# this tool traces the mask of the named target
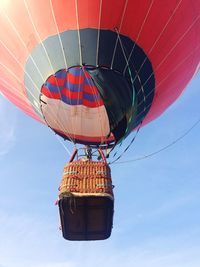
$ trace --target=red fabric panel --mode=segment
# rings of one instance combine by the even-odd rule
[[[83,92],[73,92],[69,90],[66,88],[65,87],[62,91],[62,94],[66,96],[71,99],[82,99],[83,97]]]
[[[53,8],[57,25],[60,33],[68,29],[76,29],[77,27],[76,10],[75,1],[62,1],[62,5],[60,2],[61,1],[53,0],[52,3]],[[46,2],[47,7],[49,4],[49,0],[47,4]],[[33,3],[34,0],[32,0]],[[45,8],[44,9],[45,11]]]
[[[64,79],[56,77],[52,75],[52,76],[49,77],[48,80],[50,83],[58,86],[63,86],[65,81]]]
[[[83,99],[83,105],[88,106],[86,107],[94,108],[98,106],[102,106],[103,105],[103,101],[101,100],[95,101],[97,102],[92,102],[85,99]]]
[[[71,83],[77,85],[84,83],[85,77],[83,76],[75,76],[71,73],[69,72],[67,75],[67,80]]]
[[[138,1],[112,0],[102,0],[101,13],[100,12],[100,0],[72,0],[64,1],[52,0],[53,10],[49,0],[36,1],[34,0],[28,0],[26,7],[24,1],[18,0],[14,0],[10,6],[5,4],[1,12],[0,21],[0,33],[1,39],[4,45],[0,45],[1,62],[7,66],[19,79],[23,84],[24,72],[20,65],[24,65],[29,54],[38,43],[48,37],[57,33],[57,29],[61,32],[66,30],[86,27],[97,28],[99,24],[102,29],[108,29],[113,30],[117,27],[119,30],[121,24],[121,32],[134,40],[142,47],[152,63],[155,72],[156,84],[155,98],[151,109],[147,117],[146,122],[148,122],[159,115],[172,103],[176,100],[192,77],[200,60],[200,52],[197,48],[200,43],[200,0],[184,0],[180,1],[176,0],[164,1],[157,0],[153,1],[149,0]],[[20,94],[24,94],[24,90],[20,83],[2,67],[0,67],[1,77],[14,86],[19,93],[19,98],[23,101]],[[9,54],[8,50],[13,52],[20,64]],[[20,102],[13,99],[10,94],[7,94],[11,100],[19,104]],[[171,71],[182,62],[184,62],[175,71]],[[195,53],[185,60],[191,52],[196,50]],[[37,117],[33,109],[31,115]],[[128,3],[126,8],[124,3]]]
[[[82,140],[84,143],[84,141],[86,142],[90,142],[101,143],[102,139],[102,138],[95,137],[89,136],[75,135],[73,134],[69,135],[71,134],[67,134],[68,138],[74,139],[74,138],[78,140]],[[108,141],[106,142],[111,142],[115,140],[113,134],[112,136],[112,133],[110,137],[106,139]],[[66,136],[66,133],[64,133],[61,131],[55,130],[62,135]]]
[[[48,88],[45,86],[43,86],[41,90],[41,93],[48,97],[49,98],[58,99],[62,98],[60,96],[60,93],[54,92],[50,92]]]

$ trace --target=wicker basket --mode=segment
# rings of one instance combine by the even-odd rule
[[[69,163],[64,167],[64,171],[61,183],[59,190],[60,192],[59,196],[60,198],[64,195],[71,193],[78,196],[88,195],[105,196],[113,198],[113,189],[110,169],[107,163],[103,162],[87,161],[80,160],[78,161],[74,161]]]
[[[74,161],[72,160],[64,167],[64,171],[59,191],[59,207],[60,215],[63,237],[69,240],[100,240],[108,238],[111,233],[113,221],[113,214],[114,202],[113,189],[111,177],[111,172],[109,167],[105,160],[103,161],[82,160]]]

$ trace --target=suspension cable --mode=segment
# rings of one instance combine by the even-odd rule
[[[200,117],[194,124],[181,135],[173,141],[167,145],[162,147],[159,149],[153,152],[143,156],[137,158],[124,161],[113,162],[109,164],[122,164],[127,163],[134,162],[142,160],[155,156],[155,155],[160,153],[166,150],[174,145],[180,141],[188,135],[200,122]]]

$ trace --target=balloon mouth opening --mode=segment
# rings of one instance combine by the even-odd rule
[[[119,142],[131,133],[132,130],[138,127],[150,109],[153,100],[155,84],[154,73],[151,62],[141,47],[130,38],[115,31],[91,28],[84,28],[82,29],[66,30],[59,35],[57,34],[50,36],[35,47],[26,61],[24,80],[27,96],[34,110],[40,118],[46,121],[47,125],[57,132],[65,138],[75,142],[94,144],[98,145],[103,143],[107,144]],[[43,49],[44,45],[49,52],[50,66]],[[56,71],[43,83],[47,73],[51,73],[52,68]],[[77,33],[80,33],[80,45],[77,45]],[[39,107],[35,105],[34,99],[40,100]],[[63,49],[58,42],[59,37],[62,39]],[[38,70],[40,70],[41,75],[38,75]],[[59,113],[62,109],[63,114]],[[131,52],[134,47],[134,53]],[[116,40],[119,41],[117,46]]]
[[[51,75],[41,87],[40,103],[42,113],[47,125],[62,137],[76,143],[87,144],[95,146],[105,146],[109,147],[113,145],[123,138],[127,131],[132,115],[132,111],[135,101],[135,92],[129,81],[120,73],[111,69],[106,66],[97,67],[89,65],[71,67],[67,69],[62,69]]]
[[[110,132],[109,121],[103,101],[97,87],[88,71],[96,69],[96,66],[73,66],[67,69],[61,69],[54,74],[49,76],[41,88],[40,105],[43,116],[46,123],[55,133],[68,140],[74,143],[87,144],[96,147],[102,146],[111,147],[115,144],[115,139],[112,133]]]

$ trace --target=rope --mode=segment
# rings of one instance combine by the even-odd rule
[[[162,29],[162,30],[159,34],[155,41],[151,47],[152,48],[148,51],[148,55],[150,55],[157,43],[159,41],[167,27],[177,11],[181,4],[183,0],[180,0],[173,11],[171,15]],[[140,71],[148,58],[148,56],[146,56],[138,71],[139,73]],[[124,72],[126,71],[126,67],[124,71]],[[129,59],[130,61],[130,56]]]
[[[132,55],[134,51],[136,43],[137,43],[139,39],[145,24],[150,12],[152,7],[155,0],[152,0],[149,6],[148,10],[141,26],[136,39],[134,43],[133,47],[130,53],[128,58],[128,62],[129,62]],[[123,74],[125,74],[126,70],[127,66],[128,67],[127,63],[124,69]]]
[[[142,125],[142,121],[140,124],[140,125],[137,130],[134,136],[129,144],[124,150],[116,159],[111,162],[107,163],[110,165],[114,163],[120,159],[126,152],[130,147],[135,140],[137,136]],[[115,157],[117,153],[116,151],[113,157]]]
[[[121,30],[121,29],[123,22],[124,18],[128,3],[129,0],[126,0],[123,10],[121,19],[119,29],[119,33]],[[115,44],[115,45],[114,49],[111,63],[111,67],[110,67],[112,70],[114,61],[115,56],[118,43],[119,38],[119,34],[118,34]]]
[[[28,5],[26,1],[28,0],[24,0],[24,5],[26,9],[28,15],[32,26],[37,37],[41,44],[41,46],[42,46],[47,59],[51,68],[52,73],[55,73],[55,71],[52,64],[51,60],[48,53],[47,49],[44,44],[42,39],[41,38],[38,30],[37,29],[32,16],[31,13],[31,12]]]
[[[120,164],[134,162],[142,160],[155,156],[155,155],[160,153],[165,150],[166,150],[171,147],[177,143],[189,134],[200,122],[200,117],[193,125],[180,136],[176,139],[167,145],[151,153],[144,156],[139,157],[137,158],[124,161],[121,161],[114,164]],[[113,161],[112,163],[114,163]]]
[[[83,66],[83,72],[84,76],[87,81],[87,82],[92,90],[92,91],[94,98],[98,103],[98,112],[99,122],[101,130],[101,143],[100,145],[104,144],[106,142],[106,138],[107,137],[103,136],[103,128],[102,117],[100,111],[100,98],[99,100],[96,94],[95,93],[95,89],[94,91],[93,85],[94,84],[95,85],[94,81],[93,83],[92,85],[92,81],[87,77],[86,73],[88,73],[86,68],[85,70]]]
[[[82,58],[82,51],[81,47],[80,32],[79,20],[78,11],[78,2],[79,1],[75,0],[76,17],[77,26],[78,32],[77,30],[78,35],[79,49],[80,59],[80,63],[81,67],[83,65]]]
[[[101,22],[102,8],[102,0],[100,0],[99,16],[98,27],[97,43],[96,54],[96,65],[97,67],[99,62],[98,61],[99,48],[100,38],[100,32]]]
[[[58,141],[63,147],[65,150],[69,155],[70,156],[71,156],[71,152],[69,150],[62,141],[63,140],[59,138],[57,134],[55,136]]]
[[[129,66],[130,64],[126,55],[125,47],[124,47],[121,39],[120,36],[118,29],[117,28],[115,29],[118,35],[118,40],[119,40],[122,51],[123,54],[128,67],[128,71],[129,73],[132,86],[133,91],[134,93],[134,83],[131,70]],[[108,164],[112,164],[120,159],[130,147],[135,140],[142,125],[142,120],[137,130],[135,135],[132,139],[130,143],[118,157],[113,161]],[[135,69],[135,73],[138,77],[139,83],[140,81],[141,88],[137,94],[137,97],[140,90],[142,90],[143,98],[143,103],[145,103],[144,109],[143,112],[145,111],[147,107],[146,106],[146,99],[142,83],[141,82],[140,78],[136,70]],[[126,135],[130,124],[132,120],[132,114],[131,117],[128,122],[125,134],[123,138],[121,139],[120,146],[121,147]],[[132,109],[133,109],[135,101],[135,97],[133,93],[132,105]],[[115,145],[107,155],[108,158],[109,156],[109,155],[114,148],[115,147]],[[116,156],[118,151],[116,151],[113,156],[113,158]]]
[[[147,79],[143,85],[145,85],[154,74],[155,71],[157,71],[163,64],[173,51],[181,42],[188,33],[193,27],[200,18],[200,14],[192,23],[182,35],[173,46],[165,56],[156,67],[154,71],[154,72],[152,72]],[[141,69],[141,66],[139,70],[138,73]]]
[[[29,53],[28,48],[27,50],[27,46],[21,35],[20,35],[18,30],[17,29],[15,25],[11,20],[7,14],[5,9],[4,11],[3,9],[3,14],[5,17],[7,21],[11,28],[14,32],[18,38],[19,40],[22,44],[25,50]],[[37,66],[37,65],[34,60],[34,59],[31,55],[31,53],[29,56],[37,70],[40,76],[43,80],[45,80],[44,77],[43,77],[41,72]]]
[[[29,7],[26,1],[27,0],[24,0],[24,4],[26,9],[31,23],[33,27],[34,31],[42,46],[45,54],[50,66],[52,73],[54,73],[56,72],[55,69],[54,69],[49,55],[47,49],[43,43],[39,33],[34,22],[33,18],[29,9]],[[58,126],[59,128],[60,126],[65,134],[65,130],[66,131],[63,125],[57,122],[56,118],[54,119],[55,116],[53,110],[51,112],[53,116],[52,116],[54,121]],[[59,94],[60,94],[60,99],[61,97],[62,99],[61,94],[58,84],[56,79],[56,81],[57,85]],[[41,110],[45,121],[50,128],[51,128],[48,124],[45,118],[42,110]],[[71,140],[70,141],[74,143],[74,140],[69,136],[67,137]],[[53,128],[52,130],[54,131]],[[45,80],[44,78],[43,80]]]
[[[187,60],[200,48],[200,45],[198,45],[195,49],[190,52],[192,53],[190,53],[181,61],[174,67],[176,68],[174,68],[157,84],[156,88],[158,89],[167,78],[168,78]],[[154,89],[150,91],[146,96],[147,99],[148,97],[152,93]],[[145,111],[143,111],[139,113],[136,117],[136,118],[140,116]],[[160,94],[161,95],[165,94],[167,92],[165,91],[161,91]],[[144,102],[142,101],[138,103],[138,107]],[[152,105],[150,104],[145,108],[148,108]],[[139,90],[138,94],[140,92]]]
[[[40,91],[38,87],[33,80],[29,74],[24,70],[22,65],[18,60],[16,57],[2,41],[0,41],[1,43],[8,52],[12,57],[24,71],[34,86],[38,92],[39,94],[40,92]],[[40,103],[38,100],[33,94],[29,88],[26,88],[29,93],[33,98],[34,100],[37,104],[37,106],[35,106],[35,108],[40,115],[43,116],[43,117],[47,125],[48,126],[49,126],[43,114],[41,109],[39,109]],[[9,68],[3,64],[1,62],[0,65],[6,69],[19,83],[23,86],[23,85],[18,76],[16,76],[14,72]],[[9,87],[11,87],[13,92],[15,92],[20,96],[19,99],[23,100],[24,96],[25,97],[22,93],[17,91],[16,88],[15,88],[7,83],[5,80],[4,83],[9,85]],[[54,121],[57,125],[64,129],[64,127],[60,124],[59,124],[55,118],[55,115],[51,107],[50,111]],[[30,105],[29,102],[28,105]],[[3,81],[2,78],[1,80]]]
[[[52,0],[50,0],[50,6],[54,22],[58,36],[60,45],[62,52],[64,62],[66,70],[68,68],[67,64],[67,60],[65,55],[63,43],[61,38],[58,26],[58,23],[57,23],[54,10]]]

